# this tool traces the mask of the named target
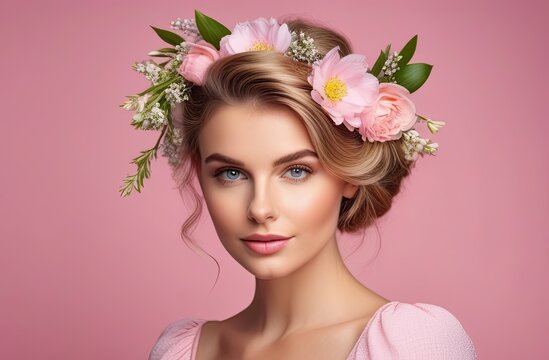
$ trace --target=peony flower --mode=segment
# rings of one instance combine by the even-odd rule
[[[367,64],[363,55],[353,54],[340,58],[338,45],[329,51],[321,60],[313,64],[313,69],[307,80],[312,86],[311,97],[328,112],[336,125],[344,123],[348,130],[352,131],[361,125],[360,113],[367,107],[372,105],[378,94],[379,80],[373,75],[367,72]]]
[[[201,40],[196,43],[185,43],[189,47],[188,52],[184,57],[179,69],[179,73],[186,79],[198,85],[202,85],[204,76],[208,67],[214,62],[220,58],[220,55],[214,46],[203,40]]]
[[[291,34],[288,28],[287,24],[278,24],[277,20],[272,17],[268,19],[261,17],[255,20],[238,23],[231,34],[224,36],[220,41],[220,55],[225,56],[248,51],[268,50],[272,50],[286,54],[291,42]]]
[[[361,115],[362,123],[358,130],[364,141],[367,138],[370,142],[377,141],[383,142],[389,140],[394,140],[398,139],[402,136],[402,132],[411,129],[417,120],[415,104],[407,97],[410,93],[406,88],[395,83],[381,83],[379,86],[379,93],[377,99],[372,107],[365,109]]]

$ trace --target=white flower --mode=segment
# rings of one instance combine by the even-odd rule
[[[287,55],[291,57],[294,60],[304,62],[311,64],[318,60],[320,60],[321,56],[314,43],[314,39],[303,32],[301,30],[298,37],[296,31],[292,31],[291,34],[292,40]]]
[[[155,85],[162,81],[168,74],[168,72],[160,67],[155,62],[151,60],[152,61],[144,61],[140,63],[136,63],[131,66],[138,72],[144,74],[146,78],[152,82],[154,86]]]
[[[164,138],[163,144],[159,145],[162,151],[162,156],[168,158],[169,164],[173,167],[177,167],[180,162],[180,147],[182,143],[182,138],[179,129],[175,128],[174,127],[173,132],[168,132]]]
[[[396,51],[388,57],[388,58],[385,62],[383,67],[382,68],[382,74],[383,74],[389,77],[389,78],[391,82],[396,83],[394,76],[394,73],[399,70],[400,70],[400,67],[396,67],[398,66],[398,61],[400,61],[401,60],[403,56],[399,55],[397,51]]]
[[[424,152],[425,152],[431,155],[435,155],[437,151],[438,147],[438,144],[436,143],[430,143],[424,147]]]
[[[137,102],[137,107],[136,111],[138,112],[142,112],[148,100],[151,96],[148,92],[147,94],[138,97]]]
[[[160,108],[160,103],[156,102],[150,110],[143,112],[141,118],[143,123],[142,125],[142,129],[145,130],[153,129],[158,130],[162,128],[167,122],[167,116],[165,111]]]
[[[445,122],[439,121],[427,120],[427,128],[428,128],[430,132],[434,134],[438,132],[441,127],[445,125]]]
[[[169,87],[164,90],[165,91],[167,100],[172,103],[180,103],[189,99],[189,94],[188,94],[190,89],[187,87],[185,83],[172,83]]]
[[[144,96],[134,95],[128,96],[128,100],[121,104],[122,107],[127,110],[135,111],[139,113],[143,111],[146,104],[151,95],[147,93],[148,94],[142,95]]]
[[[405,154],[405,159],[412,161],[417,159],[420,153],[424,153],[432,155],[435,155],[438,148],[438,144],[433,142],[429,139],[425,139],[420,137],[418,132],[414,129],[411,129],[402,133],[403,137],[403,147]]]
[[[120,106],[127,110],[131,110],[133,111],[137,109],[138,103],[137,101],[139,96],[137,95],[130,95],[132,96],[127,96],[128,99],[123,103]]]
[[[194,19],[184,19],[178,18],[170,23],[172,29],[182,31],[184,35],[186,35],[191,38],[197,41],[201,36],[197,27]]]

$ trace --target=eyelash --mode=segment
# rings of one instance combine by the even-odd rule
[[[294,165],[286,169],[284,173],[294,169],[298,169],[305,170],[309,175],[301,179],[290,179],[290,182],[297,183],[305,182],[313,171],[309,167],[302,165]],[[227,167],[220,169],[217,171],[213,177],[218,179],[222,184],[233,183],[235,183],[239,180],[225,180],[220,178],[219,176],[223,173],[228,170],[235,170],[241,173],[242,173],[242,171],[236,168]]]

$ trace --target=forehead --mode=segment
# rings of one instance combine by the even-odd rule
[[[307,131],[300,117],[287,107],[280,105],[265,105],[253,107],[252,105],[238,104],[240,105],[223,105],[208,119],[201,130],[199,136],[199,144],[202,160],[210,154],[215,153],[220,153],[242,159],[247,159],[254,157],[269,160],[285,155],[291,152],[306,149],[314,150]]]

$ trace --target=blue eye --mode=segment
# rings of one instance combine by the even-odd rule
[[[298,183],[305,181],[308,177],[308,175],[312,173],[311,169],[305,166],[301,165],[295,165],[287,169],[285,173],[290,173],[290,177],[288,179],[292,182]],[[226,168],[222,169],[215,174],[214,177],[220,179],[218,180],[224,184],[231,183],[235,183],[239,180],[239,176],[242,172],[240,170],[233,168]],[[226,173],[226,177],[222,176]]]
[[[305,179],[306,175],[306,173],[310,173],[311,172],[306,169],[305,169],[302,167],[296,167],[298,166],[290,168],[288,171],[286,171],[291,173],[291,175],[295,175],[299,176],[301,175],[305,175],[305,177],[296,177],[298,178],[292,177],[293,180],[300,180]]]
[[[222,171],[220,174],[226,173],[228,176],[229,180],[236,180],[238,176],[239,173],[240,175],[240,171],[235,169],[229,169]]]

